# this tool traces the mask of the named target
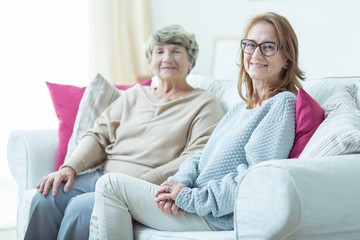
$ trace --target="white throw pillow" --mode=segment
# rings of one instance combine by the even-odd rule
[[[360,152],[360,111],[357,107],[357,85],[350,85],[343,88],[327,100],[322,107],[325,113],[325,120],[320,125],[305,147],[299,158],[330,156]]]
[[[79,107],[74,125],[73,132],[69,141],[67,153],[65,159],[65,163],[69,158],[74,149],[78,144],[86,130],[92,128],[95,121],[105,109],[121,95],[121,93],[114,85],[110,83],[99,74],[91,81],[89,85],[86,89],[82,98],[80,102]]]

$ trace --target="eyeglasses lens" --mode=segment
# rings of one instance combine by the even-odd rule
[[[254,53],[257,47],[259,46],[260,48],[261,53],[266,56],[271,56],[275,54],[278,49],[277,46],[277,44],[272,42],[266,42],[259,44],[256,43],[250,40],[242,40],[241,43],[242,50],[246,53],[250,54]]]

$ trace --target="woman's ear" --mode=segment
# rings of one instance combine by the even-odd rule
[[[190,72],[193,66],[193,61],[189,61],[188,70],[188,72]]]
[[[286,59],[285,64],[283,68],[286,69],[288,68],[288,59]]]

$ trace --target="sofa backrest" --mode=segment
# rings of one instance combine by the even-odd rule
[[[327,99],[337,91],[345,86],[355,84],[360,84],[360,76],[346,76],[340,77],[342,76],[338,77],[331,77],[317,78],[309,79],[303,82],[303,87],[307,93],[308,92],[321,106],[325,101]],[[360,97],[358,92],[357,100],[358,98],[358,109],[359,107],[359,101]]]
[[[193,87],[203,89],[212,93],[218,97],[225,111],[227,111],[233,106],[240,102],[243,102],[238,93],[236,80],[226,79],[217,79],[210,76],[205,75],[193,74],[189,74],[187,78],[188,83]],[[347,85],[356,84],[360,84],[360,76],[346,76],[342,77],[329,77],[308,79],[301,83],[303,87],[321,106],[325,101],[325,100],[335,93],[338,90]],[[158,82],[155,76],[152,79],[152,86],[156,86]],[[360,105],[360,93],[358,93],[358,108]]]

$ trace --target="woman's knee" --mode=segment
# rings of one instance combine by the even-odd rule
[[[59,209],[62,213],[64,209],[65,211],[66,205],[65,201],[64,204],[61,200],[57,199],[58,197],[59,196],[54,197],[49,194],[47,196],[43,196],[40,192],[37,192],[33,197],[32,199],[31,208],[40,210],[41,211],[45,213],[46,212],[51,212],[56,209]]]
[[[99,178],[96,184],[96,191],[104,191],[108,190],[112,191],[112,188],[120,182],[124,182],[128,181],[129,178],[133,178],[129,176],[124,174],[116,173],[107,173]]]

